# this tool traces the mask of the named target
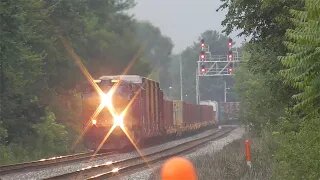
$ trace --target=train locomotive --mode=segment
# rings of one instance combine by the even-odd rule
[[[163,92],[160,88],[159,83],[150,79],[136,75],[118,75],[116,76],[103,76],[94,81],[106,95],[114,87],[112,95],[110,99],[114,112],[110,112],[110,108],[104,107],[100,113],[92,120],[92,116],[101,103],[101,97],[91,85],[86,85],[82,92],[82,111],[83,123],[85,128],[84,137],[84,142],[87,147],[94,150],[98,148],[102,150],[121,150],[132,145],[127,136],[128,134],[136,145],[142,146],[147,140],[170,136],[177,136],[203,129],[215,125],[217,120],[216,115],[216,108],[210,104],[203,105],[191,104],[176,100],[169,100],[165,98]],[[113,131],[104,142],[104,140],[111,128]],[[118,115],[125,111],[127,112],[117,120]]]

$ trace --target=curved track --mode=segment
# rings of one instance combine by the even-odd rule
[[[124,157],[120,154],[101,153],[93,156],[93,152],[82,153],[71,155],[55,157],[36,161],[4,166],[0,166],[0,177],[10,177],[15,174],[30,174],[25,176],[27,179],[33,177],[35,178],[39,176],[34,176],[29,173],[46,171],[50,174],[38,177],[53,179],[104,179],[120,174],[122,175],[127,172],[132,172],[139,171],[139,169],[144,168],[151,164],[157,163],[170,157],[191,151],[209,141],[218,139],[226,135],[236,127],[226,127],[219,130],[217,129],[207,133],[203,136],[189,139],[184,141],[178,145],[172,144],[167,147],[161,148],[154,148],[150,151],[141,150],[147,152],[143,154],[145,159],[142,159],[139,155],[127,156]],[[81,165],[83,168],[75,168],[70,171],[65,169],[58,173],[52,173],[53,169],[66,166],[74,166],[88,161],[89,159],[90,164],[86,166]],[[118,157],[112,162],[106,162],[106,159],[110,159],[111,156]],[[94,159],[95,160],[100,158],[104,161],[98,163],[90,160]]]
[[[146,167],[151,164],[157,163],[162,161],[173,156],[188,152],[194,150],[195,148],[208,142],[222,137],[230,132],[235,128],[229,127],[215,132],[209,135],[193,140],[180,144],[176,146],[159,151],[148,154],[144,154],[144,159],[139,156],[114,162],[109,162],[102,165],[94,166],[57,176],[49,178],[47,179],[104,179],[108,178],[130,171],[134,171],[134,170]]]
[[[0,175],[10,174],[13,173],[18,172],[35,170],[44,168],[48,168],[60,165],[61,164],[75,162],[92,158],[101,157],[105,156],[110,155],[111,152],[96,154],[94,157],[92,150],[91,152],[87,152],[70,155],[53,157],[52,158],[42,159],[41,160],[28,162],[16,164],[1,166],[0,167]]]

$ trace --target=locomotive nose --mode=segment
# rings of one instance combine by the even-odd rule
[[[126,107],[129,103],[130,102],[130,98],[129,100],[128,98],[121,95],[114,95],[112,99],[112,103],[114,108],[119,115]]]

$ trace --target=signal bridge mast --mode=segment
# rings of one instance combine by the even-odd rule
[[[224,55],[213,55],[211,54],[209,45],[205,44],[204,38],[203,40],[202,38],[200,45],[201,49],[198,61],[197,60],[196,82],[196,94],[197,102],[199,105],[200,99],[199,83],[200,77],[210,77],[233,76],[234,74],[234,68],[237,67],[240,61],[239,53],[237,48],[232,48],[233,43],[231,38],[229,38],[228,41],[228,52]],[[227,88],[225,84],[225,102],[227,101],[226,98],[226,92],[228,88]]]

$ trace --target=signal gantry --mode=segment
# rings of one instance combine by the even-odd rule
[[[196,89],[197,103],[201,102],[200,101],[199,88],[199,78],[202,77],[210,77],[233,76],[235,68],[237,67],[240,62],[240,56],[239,58],[238,48],[233,48],[233,41],[230,37],[227,42],[228,51],[227,51],[225,55],[212,55],[210,51],[210,48],[208,44],[206,44],[204,39],[201,39],[200,44],[200,50],[199,57],[197,63],[196,84]]]

